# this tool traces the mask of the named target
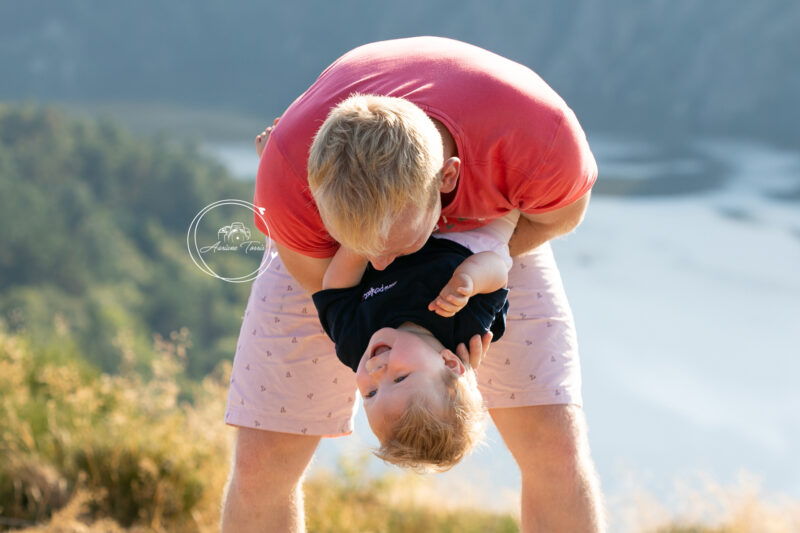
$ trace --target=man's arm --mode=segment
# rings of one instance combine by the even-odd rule
[[[508,269],[504,260],[497,253],[486,251],[469,256],[457,267],[448,283],[434,301],[430,303],[428,309],[444,317],[450,317],[462,309],[467,303],[469,298],[477,294],[487,294],[495,291],[505,286],[508,280]]]
[[[529,251],[554,238],[570,232],[578,226],[582,221],[589,203],[591,191],[588,191],[583,197],[564,207],[543,214],[530,214],[522,213],[509,243],[509,250],[512,257],[520,255]]]
[[[307,293],[312,294],[322,289],[322,284],[324,275],[332,258],[318,258],[308,257],[276,243],[274,243],[285,267],[288,271],[300,284]]]

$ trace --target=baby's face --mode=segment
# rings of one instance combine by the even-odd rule
[[[465,367],[455,354],[444,348],[440,342],[423,328],[410,324],[405,324],[399,328],[383,328],[374,333],[357,369],[357,383],[371,428],[378,438],[383,441],[389,430],[403,413],[410,398],[427,396],[430,409],[444,411],[446,404],[441,373],[445,367],[460,375],[464,373]]]

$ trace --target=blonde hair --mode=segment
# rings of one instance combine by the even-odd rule
[[[431,209],[438,197],[443,161],[440,135],[431,119],[416,105],[402,98],[354,94],[334,107],[316,134],[310,149],[308,163],[308,183],[322,219],[327,229],[345,246],[365,255],[380,255],[383,251],[390,227],[408,206]]]
[[[411,399],[389,435],[374,454],[380,458],[395,465],[421,472],[442,472],[450,469],[468,455],[483,439],[487,412],[478,388],[474,373],[470,368],[461,377],[445,367],[441,377],[446,391],[447,407],[444,416],[436,415],[426,401],[417,397]]]

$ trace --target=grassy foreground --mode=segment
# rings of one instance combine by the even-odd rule
[[[221,423],[230,365],[226,361],[200,383],[178,386],[188,343],[188,332],[180,330],[167,339],[156,338],[147,379],[124,365],[120,375],[106,375],[85,363],[66,332],[58,343],[40,347],[20,334],[13,335],[0,330],[0,527],[29,532],[198,532],[217,531],[221,496],[226,479],[232,432]],[[401,473],[375,477],[367,474],[366,461],[342,462],[337,471],[316,473],[305,485],[307,521],[310,532],[469,532],[482,533],[519,531],[514,516],[475,509],[454,509],[437,501],[423,477]],[[664,515],[657,502],[638,500],[627,511],[639,520],[626,520],[626,530],[668,533],[800,532],[800,512],[796,504],[773,508],[763,505],[756,496],[735,502],[713,526],[701,526],[697,520]],[[123,360],[134,357],[121,339],[119,346]]]
[[[29,526],[23,531],[216,531],[219,518],[219,504],[228,471],[232,432],[222,424],[230,365],[227,361],[197,385],[178,387],[188,342],[186,331],[177,332],[168,339],[156,338],[150,375],[146,380],[131,369],[114,376],[100,373],[82,360],[66,334],[58,344],[39,348],[21,336],[0,332],[0,492],[0,527]],[[307,519],[311,532],[366,531],[428,532],[432,531],[511,532],[518,529],[512,516],[479,511],[457,511],[417,505],[414,499],[417,477],[406,474],[377,478],[366,475],[366,463],[342,464],[336,472],[318,474],[306,483]],[[120,342],[123,357],[134,357]]]

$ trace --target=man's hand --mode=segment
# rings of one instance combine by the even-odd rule
[[[457,347],[456,355],[466,364],[474,370],[476,370],[487,353],[493,336],[492,331],[487,331],[483,336],[476,334],[470,339],[469,348],[468,350],[464,343],[460,343]]]
[[[468,274],[456,272],[446,285],[442,290],[437,298],[429,304],[428,309],[444,317],[452,317],[465,306],[473,294],[474,286],[473,280]]]

